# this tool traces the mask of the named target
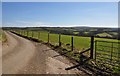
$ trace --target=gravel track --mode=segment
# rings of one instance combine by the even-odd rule
[[[79,74],[83,76],[87,76],[86,75],[84,72],[80,71],[76,70],[78,69],[74,69],[67,71],[64,69],[66,68],[74,65],[68,61],[65,57],[61,56],[56,52],[47,46],[41,43],[39,43],[33,42],[18,36],[14,34],[9,32],[5,32],[7,38],[7,42],[2,46],[3,50],[2,48],[2,73],[5,74]]]

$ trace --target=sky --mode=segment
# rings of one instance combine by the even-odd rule
[[[116,2],[3,2],[2,5],[2,26],[5,27],[39,27],[43,26],[58,27],[64,27],[81,26],[98,27],[118,27],[118,3]]]
[[[32,2],[119,2],[119,0],[2,0],[2,2],[29,2],[27,1]]]

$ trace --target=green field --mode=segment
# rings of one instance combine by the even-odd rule
[[[79,32],[72,32],[75,34],[79,34]]]
[[[99,33],[101,34],[97,34],[97,36],[104,37],[111,37],[113,36],[107,33]]]
[[[78,36],[74,36],[74,47],[80,50],[81,51],[83,49],[91,47],[90,46],[90,37],[84,37]],[[48,32],[40,31],[42,32],[34,31],[33,32],[33,38],[36,38],[45,42],[47,42],[48,40]],[[49,37],[49,42],[52,44],[57,45],[58,45],[59,41],[59,35],[57,34],[51,34],[50,32]],[[71,46],[71,37],[73,36],[67,35],[61,35],[61,41],[63,45],[70,44]],[[118,40],[111,39],[101,38],[95,38],[95,40],[109,41],[114,42],[118,42]],[[28,37],[32,37],[32,33],[30,30],[28,33]],[[27,36],[27,31],[26,33],[21,33],[26,36]]]
[[[110,32],[110,34],[114,35],[118,35],[118,33],[116,32]]]

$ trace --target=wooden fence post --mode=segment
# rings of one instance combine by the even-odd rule
[[[73,51],[73,42],[74,44],[73,39],[73,35],[71,38],[71,51]]]
[[[33,37],[33,33],[34,35],[33,31],[31,31],[32,33],[32,39]]]
[[[93,59],[93,55],[94,51],[93,53],[94,47],[94,36],[91,36],[91,41],[90,52],[90,58]]]
[[[61,34],[59,34],[59,46],[61,46]]]
[[[49,42],[49,31],[48,33],[48,44]]]
[[[38,35],[38,39],[40,39],[40,31],[38,32],[39,34]]]
[[[27,36],[28,38],[28,33],[29,31],[27,29]]]
[[[36,32],[38,33],[37,37],[39,41],[39,32]]]

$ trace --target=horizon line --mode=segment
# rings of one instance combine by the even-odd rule
[[[53,27],[54,29],[54,27],[58,28],[62,28],[69,27],[67,28],[74,27],[72,28],[77,27],[83,27],[96,28],[120,28],[119,26],[117,27],[104,27],[98,26],[100,27],[96,26],[3,26],[0,28],[34,28],[47,27],[45,28],[49,27],[47,28]]]

